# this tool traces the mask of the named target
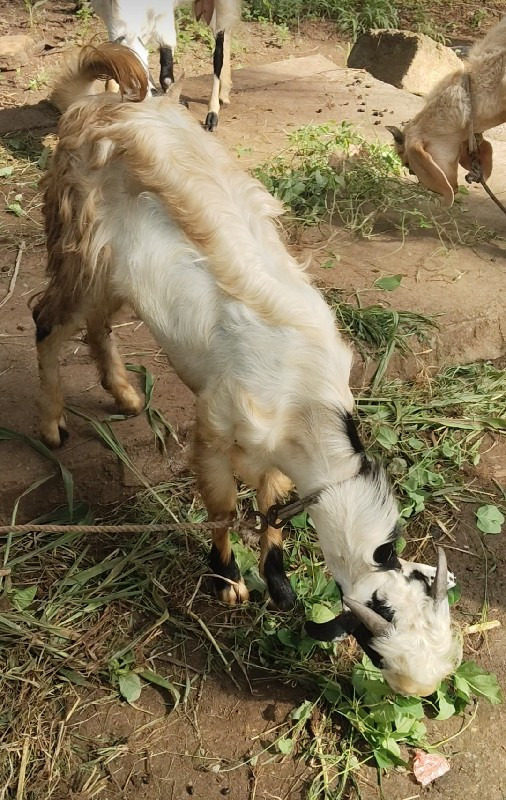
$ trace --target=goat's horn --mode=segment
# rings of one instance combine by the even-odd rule
[[[364,624],[374,636],[382,636],[388,633],[393,627],[391,623],[386,620],[380,615],[362,603],[347,597],[343,595],[343,600],[360,622]]]
[[[445,552],[443,548],[439,547],[437,549],[437,554],[438,558],[435,579],[431,587],[431,591],[430,593],[436,604],[439,604],[447,595],[448,578],[447,573],[447,561]]]

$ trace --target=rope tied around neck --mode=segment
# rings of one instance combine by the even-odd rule
[[[481,184],[489,196],[502,212],[506,215],[506,207],[496,196],[489,187],[484,178],[479,148],[483,140],[483,134],[474,132],[474,109],[471,74],[465,73],[463,77],[463,85],[469,98],[470,112],[468,143],[468,150],[471,169],[465,177],[467,184],[476,183]]]

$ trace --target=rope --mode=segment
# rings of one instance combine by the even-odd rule
[[[226,528],[231,528],[240,534],[245,531],[258,534],[263,533],[271,526],[279,529],[288,521],[307,507],[315,503],[324,489],[319,489],[311,494],[282,505],[278,504],[271,505],[265,514],[253,509],[246,513],[246,518],[224,518],[220,520],[197,522],[172,522],[164,524],[135,524],[107,525],[82,525],[70,523],[66,525],[38,524],[0,525],[0,535],[23,533],[52,533],[59,534],[74,530],[84,535],[105,533],[118,534],[164,533],[174,530],[187,530],[202,529],[213,530]]]
[[[490,189],[482,176],[481,179],[478,181],[483,187],[489,196],[504,214],[506,214],[506,207],[496,196]]]
[[[38,533],[57,534],[66,533],[73,530],[84,535],[93,534],[133,534],[154,533],[165,533],[175,530],[192,530],[202,528],[213,530],[225,527],[230,527],[239,532],[244,529],[255,530],[255,522],[237,519],[232,521],[226,520],[218,521],[192,522],[182,523],[178,522],[162,524],[132,524],[110,525],[82,525],[69,523],[65,525],[37,524],[0,525],[0,535],[24,533]]]
[[[463,83],[468,95],[470,107],[468,146],[469,154],[471,165],[471,170],[465,177],[467,183],[480,183],[488,195],[501,211],[506,215],[506,207],[496,196],[489,187],[484,179],[479,150],[479,145],[483,138],[481,133],[474,134],[474,109],[473,96],[471,82],[471,75],[467,72],[463,77]]]

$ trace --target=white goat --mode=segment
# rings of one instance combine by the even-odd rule
[[[506,16],[473,46],[467,59],[459,70],[443,79],[431,93],[424,108],[401,130],[394,126],[387,126],[394,138],[395,146],[405,165],[411,169],[425,187],[442,195],[449,206],[453,203],[454,193],[458,187],[458,163],[467,169],[471,168],[469,153],[469,134],[471,124],[476,135],[506,122]],[[490,176],[492,169],[492,146],[488,140],[482,140],[478,147],[485,180]]]
[[[231,76],[230,51],[230,32],[240,19],[241,9],[241,0],[90,0],[91,6],[107,26],[110,41],[126,45],[137,53],[149,74],[147,44],[154,41],[159,47],[160,61],[160,83],[164,93],[174,81],[173,56],[176,44],[175,9],[187,5],[192,5],[197,19],[203,18],[212,29],[216,39],[213,61],[214,74],[213,86],[204,127],[211,131],[217,126],[220,104],[230,104]],[[152,92],[156,91],[151,81]]]
[[[196,394],[197,414],[194,459],[199,487],[211,519],[223,520],[223,527],[214,531],[211,564],[220,598],[231,605],[249,598],[231,549],[227,528],[236,508],[235,472],[258,491],[258,506],[264,512],[295,484],[300,495],[317,494],[309,508],[329,569],[346,596],[349,610],[328,627],[313,629],[314,636],[332,638],[350,630],[382,668],[392,688],[405,693],[430,694],[459,660],[451,630],[444,557],[437,568],[399,561],[395,552],[398,511],[384,470],[366,457],[351,416],[354,403],[349,387],[351,352],[338,333],[332,311],[281,242],[274,219],[283,209],[258,182],[242,172],[217,141],[205,134],[189,113],[165,97],[149,97],[142,103],[125,102],[118,94],[87,95],[94,78],[108,76],[119,83],[123,96],[143,98],[147,89],[146,77],[134,53],[118,45],[85,48],[54,92],[55,103],[65,112],[60,120],[58,145],[44,182],[49,284],[34,310],[41,386],[41,435],[54,448],[67,436],[58,364],[59,347],[85,322],[90,346],[104,385],[125,413],[138,413],[144,404],[129,382],[111,335],[111,315],[127,301],[151,329],[179,376]],[[292,607],[295,599],[284,571],[281,531],[269,527],[261,536],[261,566],[273,603],[284,611]]]

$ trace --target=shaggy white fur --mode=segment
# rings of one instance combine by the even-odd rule
[[[143,406],[129,382],[109,333],[110,314],[123,302],[128,302],[149,327],[181,378],[197,397],[196,469],[202,494],[212,517],[225,519],[234,512],[236,496],[234,471],[258,490],[261,509],[276,501],[292,480],[301,496],[323,490],[310,511],[330,571],[347,596],[368,603],[374,594],[394,612],[394,632],[372,642],[383,658],[386,678],[400,691],[425,693],[448,674],[456,660],[447,599],[435,606],[423,580],[409,580],[414,567],[427,574],[434,570],[422,565],[396,564],[396,569],[379,569],[374,556],[377,547],[391,541],[399,514],[384,470],[368,461],[350,430],[353,400],[349,385],[351,351],[337,330],[333,313],[300,265],[285,250],[274,219],[282,209],[260,184],[239,169],[216,140],[204,133],[186,111],[166,98],[150,98],[134,105],[110,94],[75,97],[74,90],[105,71],[123,83],[122,94],[137,90],[144,74],[128,49],[106,44],[96,50],[85,50],[55,92],[61,104],[71,104],[60,122],[59,143],[45,181],[45,209],[50,283],[35,309],[41,382],[41,431],[47,443],[58,446],[65,426],[57,360],[60,344],[85,320],[103,384],[125,409],[136,412]],[[226,524],[213,538],[217,568],[233,569]],[[267,573],[282,545],[280,532],[270,529],[262,540],[262,562]],[[234,581],[220,595],[231,604],[248,598],[237,571],[220,572]],[[137,69],[131,88],[124,76]],[[282,561],[277,578],[284,580]]]

